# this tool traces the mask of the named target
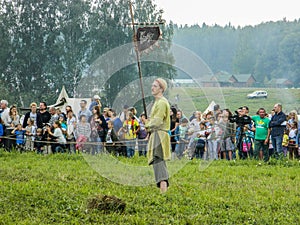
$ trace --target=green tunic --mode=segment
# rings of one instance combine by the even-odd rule
[[[160,98],[155,101],[151,111],[150,117],[147,123],[146,122],[146,127],[149,128],[151,133],[157,132],[158,135],[161,142],[161,145],[163,153],[163,160],[168,160],[171,158],[170,143],[170,137],[168,132],[170,129],[170,107],[169,103],[165,97],[161,97],[163,98]],[[148,146],[148,153],[147,151],[148,162],[150,165],[153,161],[153,153],[155,150],[157,144],[155,140],[155,136],[157,136],[151,134],[149,139]]]

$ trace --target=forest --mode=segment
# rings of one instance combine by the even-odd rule
[[[258,82],[267,82],[273,79],[280,78],[286,78],[294,82],[295,86],[299,86],[300,82],[300,20],[296,20],[291,22],[284,19],[280,21],[263,23],[255,26],[235,27],[229,24],[223,27],[218,25],[209,26],[204,23],[202,25],[184,26],[174,24],[174,35],[173,40],[176,44],[184,46],[194,52],[206,62],[214,74],[215,73],[223,71],[234,74],[252,74]]]
[[[89,72],[89,68],[98,57],[115,48],[132,42],[133,34],[128,0],[107,0],[93,1],[71,0],[10,0],[0,0],[0,78],[1,98],[20,106],[28,106],[30,102],[43,100],[49,103],[55,102],[64,84],[71,98],[75,96],[78,85]],[[96,84],[96,79],[93,84],[101,86],[94,90],[104,90],[101,95],[104,105],[111,105],[120,90],[133,81],[138,79],[137,67],[135,63],[120,69],[103,84]],[[145,22],[156,22],[161,14],[151,0],[136,0],[134,6],[134,18],[136,23]],[[172,56],[166,53],[166,58],[170,59],[170,65],[143,63],[142,68],[147,77],[147,71],[158,74],[163,74],[167,78],[172,79],[176,72],[171,66]],[[167,24],[160,27],[166,40],[171,39],[173,30]],[[118,62],[112,60],[106,63],[106,67],[115,67]],[[90,92],[85,92],[86,97],[101,93],[92,93],[93,86],[89,86]],[[160,50],[167,52],[168,46],[161,45]],[[136,87],[132,92],[140,92]],[[95,79],[91,76],[90,80]]]

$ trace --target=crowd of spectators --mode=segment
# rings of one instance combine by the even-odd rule
[[[18,109],[14,104],[10,108],[7,100],[1,100],[0,135],[1,143],[6,150],[16,149],[20,151],[35,151],[39,154],[64,153],[72,153],[83,152],[93,154],[108,153],[131,158],[136,154],[140,156],[147,156],[147,141],[150,135],[144,125],[147,120],[145,113],[138,115],[135,108],[125,105],[122,112],[117,113],[114,109],[102,107],[99,95],[94,95],[92,103],[88,106],[85,100],[80,101],[80,111],[74,112],[70,104],[63,109],[47,106],[46,102],[40,102],[39,106],[34,102],[30,104],[30,110],[21,116]],[[251,158],[268,161],[270,157],[279,158],[288,157],[293,160],[300,157],[299,139],[299,124],[297,112],[293,111],[286,115],[282,112],[282,104],[276,103],[271,113],[267,113],[264,108],[259,108],[256,115],[249,115],[249,110],[247,106],[240,107],[234,114],[228,109],[221,110],[219,106],[215,105],[214,110],[204,113],[197,111],[188,119],[182,110],[175,106],[171,106],[170,115],[170,129],[169,133],[171,142],[172,160],[179,159],[186,157],[191,160],[195,158],[209,160],[215,160],[222,159],[231,160],[236,158],[243,159]]]

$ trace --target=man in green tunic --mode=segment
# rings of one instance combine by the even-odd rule
[[[153,82],[151,90],[155,100],[154,104],[151,110],[151,114],[146,124],[146,127],[151,133],[148,144],[148,153],[147,153],[149,165],[153,165],[154,172],[157,185],[160,189],[161,193],[163,193],[167,191],[169,184],[168,180],[169,178],[166,163],[165,161],[170,159],[171,154],[170,147],[170,137],[168,133],[170,126],[170,106],[168,101],[163,95],[167,88],[167,83],[163,78],[158,78]]]

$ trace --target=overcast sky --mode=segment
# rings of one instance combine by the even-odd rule
[[[207,1],[199,0],[153,0],[160,10],[160,8],[164,9],[163,17],[168,23],[171,19],[175,23],[185,25],[185,24],[192,25],[197,24],[202,25],[203,21],[208,25],[212,25],[217,24],[223,26],[230,23],[235,26],[255,25],[269,21],[277,21],[285,18],[289,21],[300,18],[299,0],[205,0]]]

